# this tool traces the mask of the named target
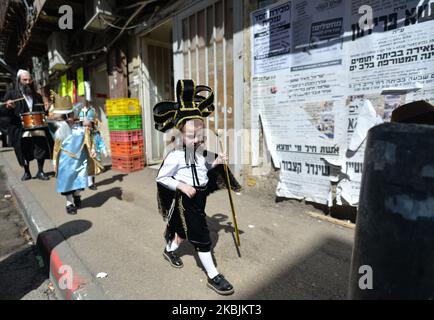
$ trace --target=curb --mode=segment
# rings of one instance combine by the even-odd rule
[[[49,266],[49,277],[55,287],[59,297],[66,300],[107,300],[108,298],[100,287],[94,280],[94,278],[90,272],[84,265],[74,251],[69,245],[62,234],[51,220],[47,214],[24,184],[18,180],[9,164],[0,151],[0,166],[3,166],[9,188],[17,203],[18,210],[23,217],[29,229],[29,231],[38,248],[43,254],[47,266]]]

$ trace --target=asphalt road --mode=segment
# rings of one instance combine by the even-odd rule
[[[28,232],[25,222],[17,210],[14,200],[7,187],[6,181],[2,167],[0,167],[0,300],[57,300],[54,289],[47,276],[46,270],[31,237]]]

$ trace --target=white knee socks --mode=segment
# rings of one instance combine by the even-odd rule
[[[207,273],[209,278],[211,279],[218,275],[219,274],[214,264],[211,253],[210,251],[206,252],[198,252],[199,258]]]
[[[176,250],[179,246],[176,242],[177,241],[172,240],[174,241],[169,242],[166,246],[166,251],[168,252],[172,252]]]
[[[73,204],[73,199],[72,194],[70,194],[66,196],[66,205],[68,206]]]

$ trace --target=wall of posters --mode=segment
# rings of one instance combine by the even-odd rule
[[[434,102],[429,94],[434,86],[434,1],[370,1],[362,3],[354,0],[349,5],[346,40],[344,42],[345,62],[348,74],[348,91],[346,99],[348,118],[347,140],[346,152],[342,154],[341,170],[344,177],[339,182],[337,188],[337,203],[340,204],[344,201],[354,206],[358,205],[361,179],[363,171],[363,162],[366,136],[369,129],[376,124],[390,121],[392,111],[397,107],[407,102],[424,99]],[[370,5],[372,9],[372,22],[361,27],[359,9],[361,5]]]
[[[258,23],[272,18],[276,8],[287,8],[281,18],[289,26],[286,41],[283,33],[279,33],[278,41],[255,47],[259,40],[252,40],[252,54],[256,57],[252,63],[252,127],[260,121],[271,156],[275,165],[280,167],[280,180],[275,194],[280,196],[307,200],[330,205],[336,200],[337,204],[357,205],[363,168],[364,146],[368,130],[375,125],[390,121],[392,111],[398,106],[407,102],[423,99],[434,102],[434,1],[398,0],[354,0],[350,1],[338,0],[295,0],[288,2],[280,2],[252,13],[252,37],[271,34],[272,25]],[[280,53],[278,67],[268,60],[273,52]],[[252,135],[252,141],[258,138]]]

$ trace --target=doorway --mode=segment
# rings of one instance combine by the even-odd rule
[[[147,161],[148,165],[156,164],[163,160],[165,153],[165,147],[164,134],[155,129],[152,110],[156,103],[165,100],[174,100],[173,54],[172,51],[172,20],[168,20],[141,38],[142,74],[144,79],[142,93],[144,109],[144,116],[143,123],[145,124],[146,152]]]
[[[110,138],[108,125],[108,121],[106,111],[106,101],[109,97],[109,87],[107,69],[106,63],[101,63],[90,70],[90,82],[91,102],[92,106],[96,109],[97,113],[97,117],[100,122],[99,125],[99,130],[104,141],[106,145],[108,154],[111,155],[110,144]]]

